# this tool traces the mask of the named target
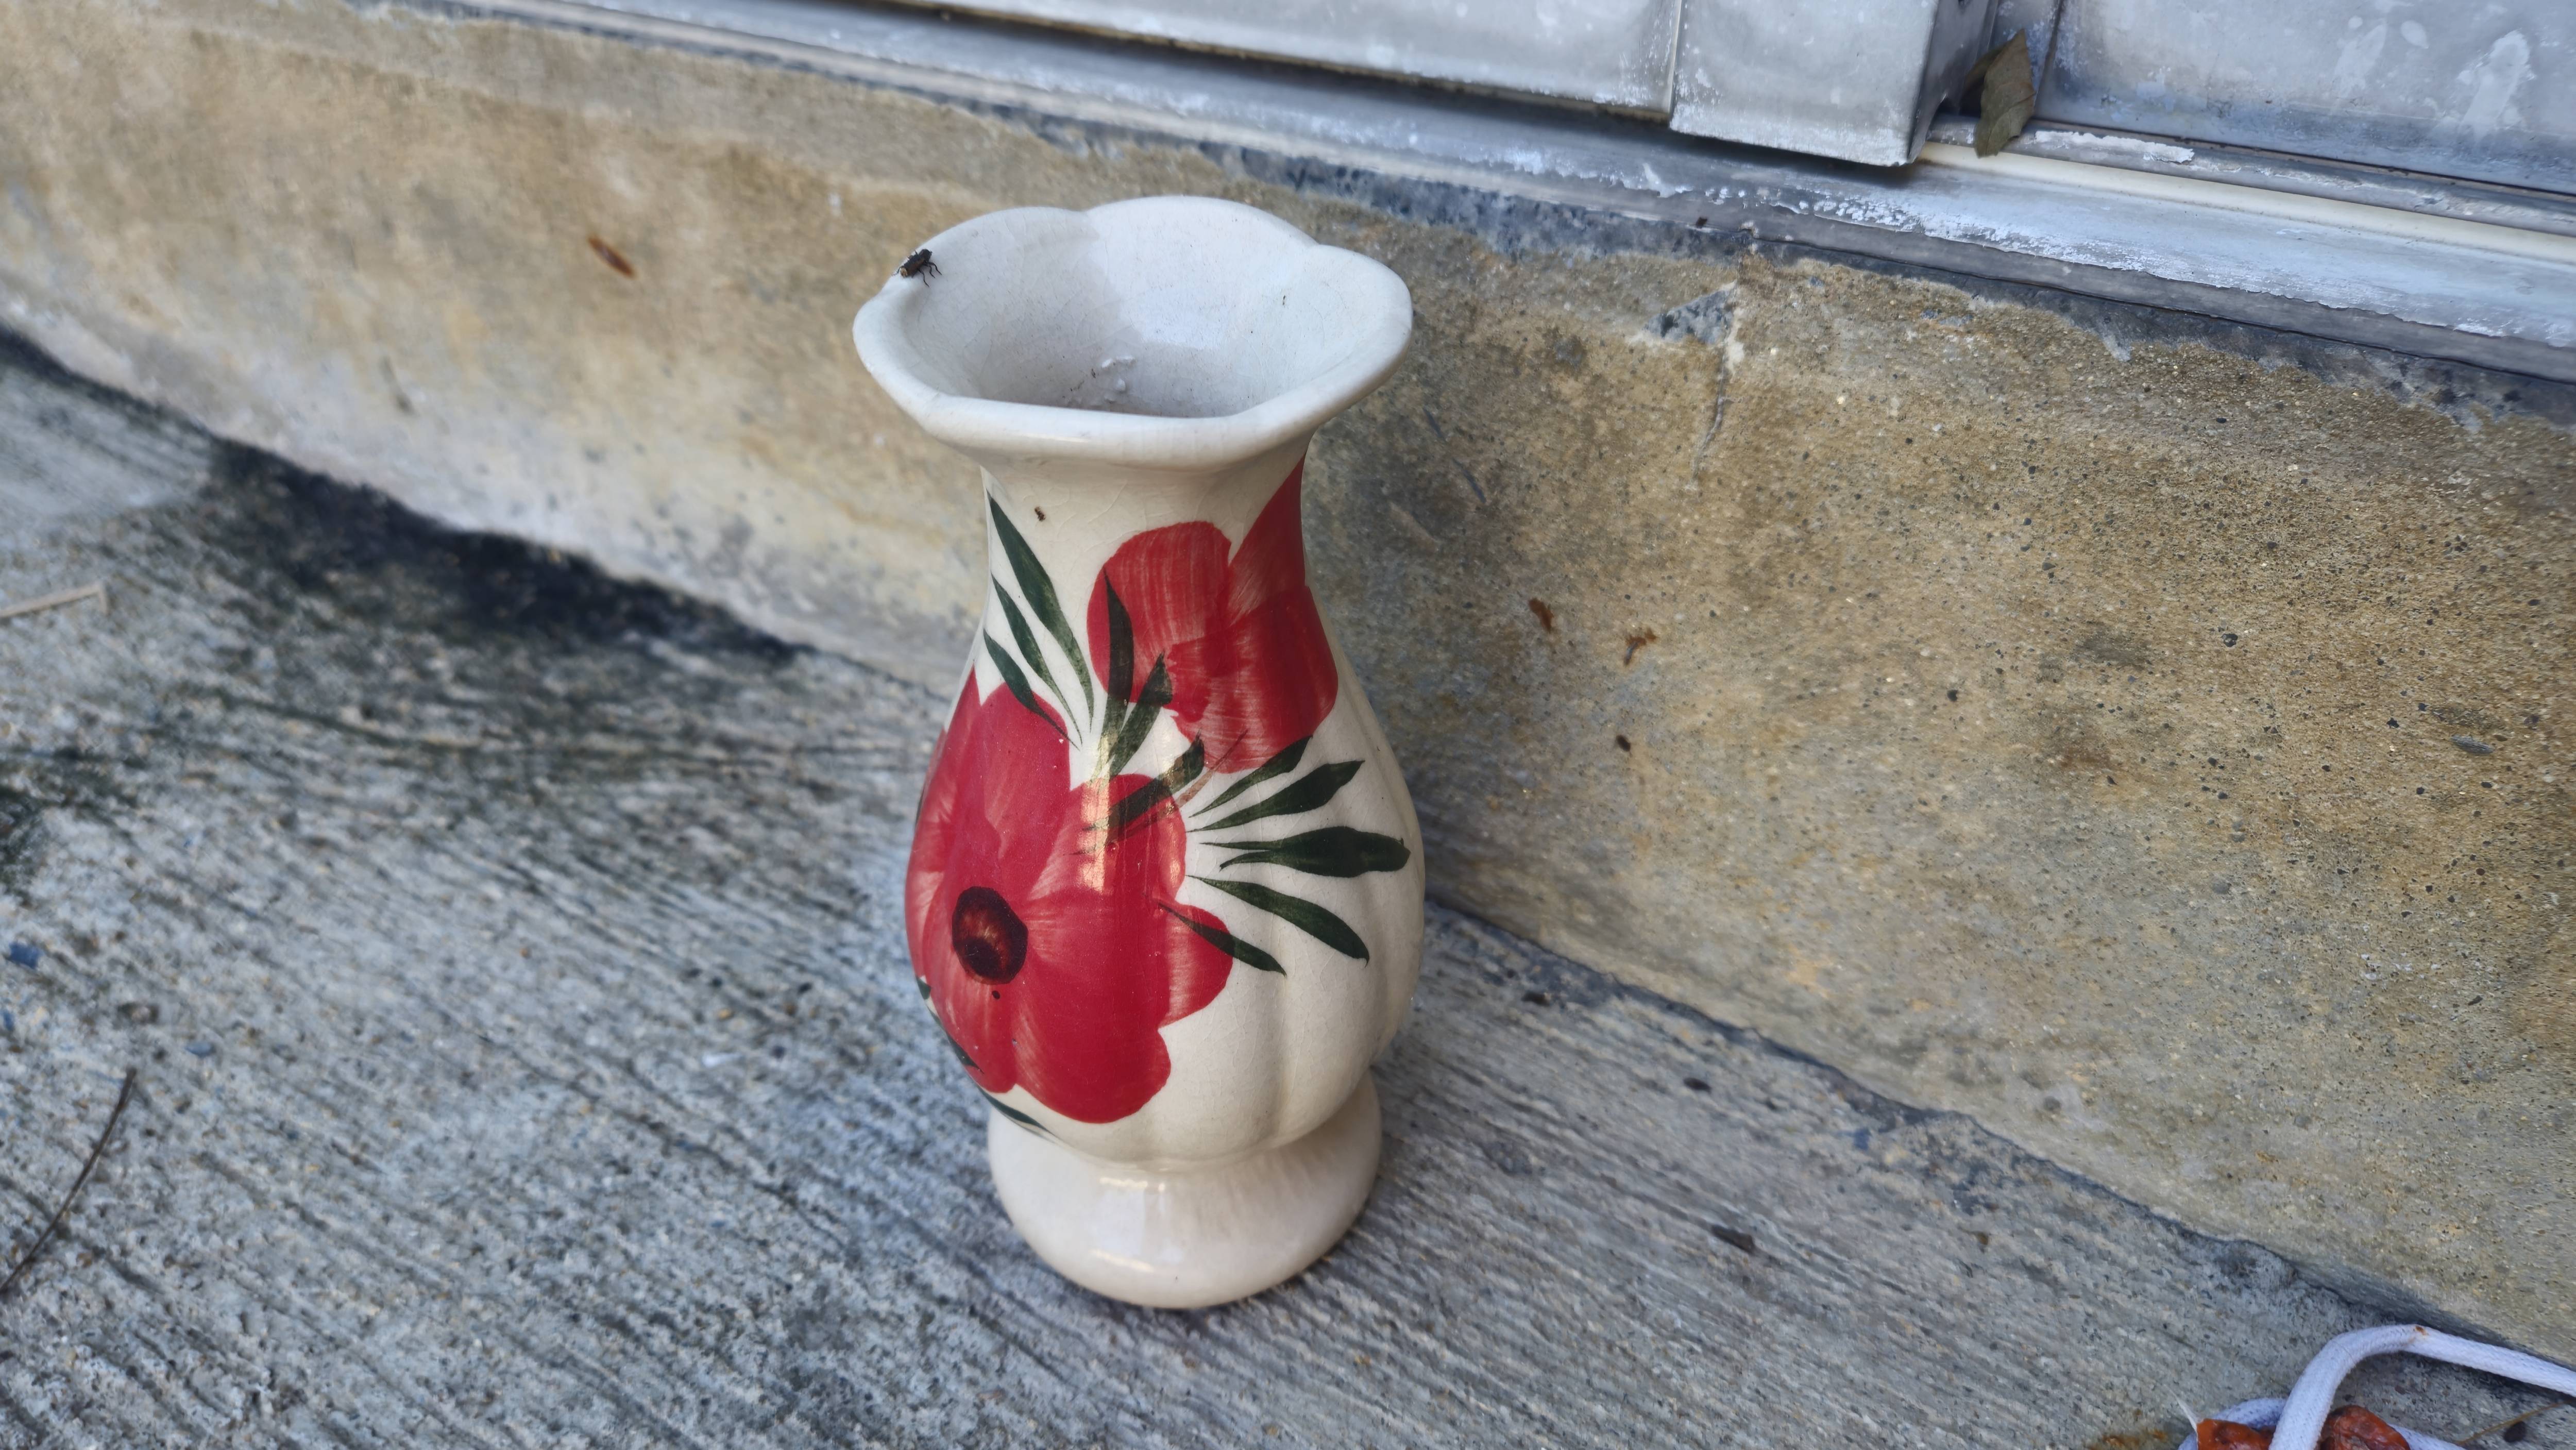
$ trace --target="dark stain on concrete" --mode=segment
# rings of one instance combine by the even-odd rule
[[[2144,641],[2134,634],[2097,624],[2073,647],[2072,654],[2076,658],[2124,669],[2144,670],[2152,667],[2152,657]]]
[[[0,892],[20,892],[32,878],[44,852],[50,813],[76,814],[95,821],[114,822],[132,803],[131,791],[120,778],[120,766],[128,762],[79,746],[24,749],[11,742],[0,742]],[[130,755],[131,739],[120,741]]]
[[[210,522],[235,557],[269,566],[274,581],[267,593],[277,606],[318,594],[368,619],[423,618],[448,639],[482,638],[497,633],[597,641],[675,641],[696,648],[749,652],[779,662],[799,649],[742,625],[723,610],[656,586],[613,579],[587,560],[494,534],[456,530],[430,520],[378,493],[334,482],[252,449],[226,445],[218,456]]]
[[[1657,337],[1669,340],[1687,338],[1712,347],[1722,343],[1732,323],[1727,292],[1722,289],[1707,294],[1658,315],[1648,324],[1648,331]]]

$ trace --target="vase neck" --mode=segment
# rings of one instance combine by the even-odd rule
[[[1150,489],[1065,487],[1058,478],[987,479],[989,591],[978,650],[1022,709],[1048,723],[1104,781],[1131,766],[1166,711],[1191,743],[1185,756],[1166,764],[1184,776],[1254,769],[1313,731],[1338,692],[1338,667],[1307,582],[1301,518],[1303,462],[1269,457],[1188,488],[1166,478]]]
[[[1206,523],[1239,545],[1292,474],[1301,473],[1308,438],[1303,438],[1221,468],[1190,471],[1149,471],[1043,459],[984,460],[985,490],[1053,575],[1087,581],[1119,545],[1137,534],[1177,523]],[[987,522],[997,569],[1008,567],[989,510]]]

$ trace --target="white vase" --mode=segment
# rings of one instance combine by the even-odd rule
[[[898,406],[985,471],[988,589],[980,630],[925,790],[907,880],[906,919],[916,981],[967,1073],[992,1102],[988,1150],[1001,1202],[1025,1240],[1056,1270],[1099,1293],[1141,1304],[1187,1308],[1232,1300],[1282,1282],[1328,1250],[1359,1214],[1375,1174],[1380,1128],[1367,1066],[1400,1026],[1418,974],[1424,899],[1420,830],[1392,752],[1307,588],[1299,510],[1304,453],[1314,431],[1391,372],[1411,332],[1410,294],[1393,272],[1254,209],[1206,198],[1125,201],[1081,213],[1037,208],[993,212],[938,235],[857,314],[860,357]]]

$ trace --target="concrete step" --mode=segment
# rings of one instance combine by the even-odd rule
[[[1329,1445],[2162,1446],[2196,1410],[2282,1389],[2327,1336],[2411,1309],[2345,1299],[2262,1247],[2201,1236],[2017,1149],[1964,1117],[1909,1108],[1748,1032],[1566,961],[1455,910],[1435,911],[1417,1015],[1379,1067],[1390,1141],[1376,1194],[1352,1237],[1308,1274],[1250,1302],[1197,1314],[1134,1310],[1071,1289],[1022,1250],[995,1204],[982,1162],[982,1108],[912,992],[896,913],[909,814],[943,702],[932,692],[516,542],[440,529],[371,494],[297,472],[17,357],[0,370],[0,602],[104,580],[106,597],[0,623],[0,930],[33,965],[0,964],[0,1254],[16,1259],[77,1171],[128,1068],[140,1087],[65,1233],[0,1305],[0,1445]],[[2365,1370],[2353,1394],[2396,1419],[2457,1436],[2536,1402],[2454,1370],[2395,1363]]]

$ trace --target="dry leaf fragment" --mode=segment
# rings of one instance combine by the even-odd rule
[[[2347,1404],[2334,1411],[2327,1419],[2318,1443],[2318,1450],[2408,1450],[2408,1441],[2394,1428],[2373,1413],[2357,1405]]]
[[[2357,1405],[2347,1404],[2334,1411],[2327,1419],[2317,1442],[2317,1450],[2409,1450],[2408,1443],[2401,1433],[2373,1413]],[[2195,1450],[2269,1450],[2275,1433],[2269,1428],[2257,1428],[2230,1421],[2209,1419],[2197,1423]]]
[[[2019,31],[1980,60],[1971,71],[1963,87],[1980,87],[1980,116],[1975,134],[1975,151],[1981,157],[1991,156],[2003,150],[2027,125],[2035,111],[2036,97],[2024,31]]]
[[[2204,1419],[2196,1425],[2196,1450],[2268,1450],[2273,1432],[2226,1420]]]

